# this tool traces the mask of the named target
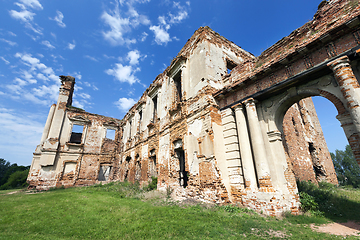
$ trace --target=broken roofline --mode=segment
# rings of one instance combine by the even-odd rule
[[[131,107],[123,118],[125,120],[132,116],[134,110],[136,109],[145,102],[143,98],[150,92],[151,92],[156,88],[160,87],[162,84],[159,80],[164,76],[169,75],[173,67],[180,61],[185,61],[193,49],[196,48],[197,44],[205,40],[211,41],[215,44],[220,44],[225,45],[233,51],[236,55],[243,56],[249,58],[255,59],[255,56],[251,53],[244,50],[239,46],[219,34],[206,25],[205,27],[201,27],[194,32],[194,33],[179,52],[176,57],[172,60],[170,65],[161,73],[160,73],[150,85],[144,92],[140,98],[140,100]]]
[[[221,89],[214,93],[214,97],[218,97],[219,95],[226,94],[229,88],[236,88],[239,84],[243,85],[245,83],[257,78],[257,75],[267,74],[279,67],[277,65],[288,61],[288,63],[295,62],[299,57],[303,57],[309,49],[318,47],[319,43],[324,44],[331,42],[332,38],[335,38],[341,30],[348,28],[350,32],[354,26],[359,23],[360,7],[358,3],[354,6],[354,1],[350,0],[340,0],[338,1],[322,1],[319,5],[318,10],[314,15],[313,19],[295,30],[288,36],[283,38],[267,49],[258,57],[253,61],[244,62],[242,65],[238,65],[234,70],[240,70],[251,65],[251,70],[241,76],[228,87]]]

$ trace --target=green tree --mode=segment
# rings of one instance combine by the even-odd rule
[[[0,183],[0,186],[4,185],[8,180],[11,175],[12,174],[18,171],[22,171],[26,170],[30,168],[30,166],[19,166],[15,163],[9,166],[7,170],[2,179]]]
[[[0,158],[0,186],[4,184],[5,183],[7,179],[5,179],[5,175],[8,170],[9,169],[11,165],[10,166],[10,162],[7,161],[2,158]]]
[[[26,170],[21,170],[13,172],[9,177],[6,183],[1,186],[0,185],[0,190],[11,189],[25,187],[27,186],[27,182],[26,181],[29,171],[29,169],[24,169]]]
[[[351,149],[350,145],[347,145],[345,151],[339,150],[335,150],[335,155],[334,153],[330,153],[333,161],[338,180],[340,185],[347,186],[345,185],[350,185],[357,188],[360,187],[360,169],[358,164],[356,161]]]

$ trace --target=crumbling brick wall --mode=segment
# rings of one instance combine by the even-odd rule
[[[337,180],[332,160],[328,150],[318,118],[311,98],[306,98],[292,105],[284,116],[283,124],[284,138],[284,145],[287,155],[290,160],[296,179],[300,181],[311,181],[315,183],[322,181],[331,182],[329,183],[337,184]]]

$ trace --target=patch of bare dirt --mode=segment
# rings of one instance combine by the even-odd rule
[[[328,233],[331,234],[345,236],[352,235],[356,236],[360,236],[360,226],[357,222],[349,221],[345,223],[333,223],[325,224],[318,226],[317,227],[314,223],[310,225],[312,229],[318,232]]]
[[[14,194],[20,191],[21,190],[16,190],[18,191],[14,191],[6,193],[8,195]]]

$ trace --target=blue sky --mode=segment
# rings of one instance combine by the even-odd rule
[[[40,139],[51,103],[56,103],[60,83],[58,75],[73,75],[76,81],[73,105],[91,112],[121,119],[129,108],[136,102],[147,87],[170,63],[199,26],[209,26],[216,32],[257,56],[263,51],[282,38],[311,19],[315,12],[320,1],[312,0],[295,1],[291,0],[253,0],[249,1],[237,0],[191,0],[187,1],[153,0],[135,0],[103,1],[93,0],[53,1],[35,0],[0,0],[0,158],[21,165],[30,165],[33,152]],[[335,118],[336,110],[327,100],[320,100],[316,103],[324,113],[324,117],[320,116],[327,139],[327,128],[330,132],[328,142],[330,151],[343,148],[347,143],[339,124]],[[331,107],[335,112],[331,117]]]

